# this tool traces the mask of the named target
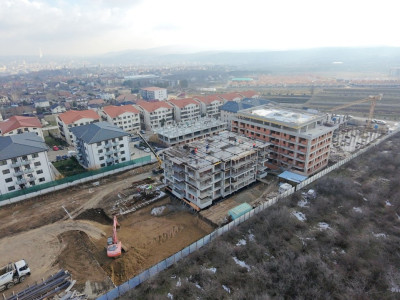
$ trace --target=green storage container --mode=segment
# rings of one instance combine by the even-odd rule
[[[247,203],[243,203],[239,205],[230,210],[229,210],[228,214],[231,216],[232,220],[234,220],[245,214],[253,209],[252,206]]]

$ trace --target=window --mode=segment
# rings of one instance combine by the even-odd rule
[[[121,154],[125,154],[125,151],[121,151]]]
[[[103,163],[99,166],[101,167],[105,167],[105,163]]]
[[[39,170],[38,169],[37,174],[42,174],[43,172],[43,170]]]
[[[99,160],[104,160],[104,157],[102,156],[103,157],[99,157]]]
[[[6,165],[7,163],[7,161],[6,160],[2,160],[1,162],[0,160],[0,165]]]
[[[9,174],[10,172],[10,170],[8,169],[4,170],[1,172],[4,174]]]
[[[124,156],[121,160],[121,161],[125,161],[126,159]]]
[[[7,183],[12,181],[12,178],[6,178],[5,181]]]
[[[32,154],[32,158],[37,158],[39,155],[37,153],[33,153],[35,154]]]
[[[124,139],[121,137],[120,136],[119,141],[122,141]]]
[[[35,161],[34,166],[40,166],[42,164],[40,162],[36,162]]]
[[[44,182],[45,180],[45,178],[43,177],[41,178],[39,178],[39,182]]]
[[[12,160],[12,163],[16,163],[17,161],[16,157],[15,159],[14,157]]]
[[[99,142],[95,145],[100,146],[101,146],[101,142]]]
[[[125,146],[122,144],[120,144],[119,147],[122,148]]]
[[[15,188],[14,186],[10,186],[9,188],[8,186],[8,191],[12,191],[16,189]]]
[[[23,161],[24,160],[28,160],[28,158],[25,154],[25,156],[22,156]]]
[[[99,151],[98,149],[98,152],[99,154],[104,152],[103,151],[101,148]]]

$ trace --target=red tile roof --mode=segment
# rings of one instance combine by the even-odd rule
[[[137,95],[133,94],[121,94],[123,95],[119,95],[116,99],[118,101],[136,101],[137,99]]]
[[[81,119],[85,118],[97,120],[100,118],[98,114],[93,110],[87,110],[79,111],[71,110],[58,115],[60,116],[57,116],[66,124],[70,124],[80,120]]]
[[[141,88],[141,90],[151,91],[164,90],[164,88],[154,87],[144,87],[146,88]]]
[[[42,126],[38,118],[36,117],[35,117],[14,116],[13,116],[8,119],[4,121],[0,122],[0,129],[3,135],[4,134],[14,130],[15,129],[23,127],[34,127],[41,128]]]
[[[114,118],[124,113],[129,112],[136,114],[140,113],[139,112],[138,110],[131,105],[118,106],[114,106],[110,105],[112,106],[105,106],[103,109],[104,112],[112,118]]]
[[[238,98],[241,99],[245,98],[238,93],[234,92],[231,92],[233,93],[229,93],[221,94],[218,96],[228,101],[233,101],[233,100]]]
[[[250,90],[246,91],[238,92],[238,94],[239,94],[245,98],[251,98],[255,96],[259,95],[259,93],[255,91]]]
[[[206,104],[210,104],[215,101],[223,102],[223,101],[219,96],[218,94],[213,94],[215,95],[199,96],[194,96],[193,99],[196,99]]]
[[[198,106],[199,106],[199,103],[193,99],[191,98],[186,98],[182,99],[172,99],[167,101],[174,105],[180,108],[182,108],[190,104],[194,104]]]
[[[155,102],[139,101],[135,104],[137,105],[145,110],[149,112],[152,112],[160,108],[165,108],[172,109],[172,106],[166,102],[162,101]]]
[[[95,104],[101,105],[105,104],[105,101],[102,99],[93,99],[88,101],[88,105]]]

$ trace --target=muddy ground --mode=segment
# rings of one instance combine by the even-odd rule
[[[53,274],[62,268],[67,269],[77,281],[76,288],[94,298],[109,289],[115,284],[123,282],[200,238],[213,230],[211,226],[200,220],[179,202],[171,202],[170,198],[160,199],[149,205],[119,218],[118,237],[129,250],[116,260],[108,258],[105,251],[106,240],[112,233],[112,224],[111,217],[105,213],[106,203],[112,200],[118,191],[123,191],[132,187],[132,182],[144,180],[151,176],[151,166],[126,172],[117,176],[101,179],[98,186],[90,183],[4,207],[0,208],[0,266],[12,261],[27,259],[33,274],[22,284],[16,285],[13,290],[17,292],[36,282]],[[157,216],[151,214],[152,208],[166,206],[161,215]],[[73,218],[69,218],[62,206],[66,208]],[[4,291],[8,297],[12,291]]]

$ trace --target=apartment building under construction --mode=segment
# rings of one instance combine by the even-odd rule
[[[269,147],[269,143],[257,141],[239,135],[231,132],[223,131],[211,137],[189,143],[185,145],[178,145],[170,148],[162,153],[165,179],[164,179],[167,189],[177,197],[186,201],[198,210],[210,206],[214,200],[225,197],[267,175],[265,163],[268,161]]]
[[[287,170],[291,170],[302,175],[310,175],[319,171],[328,164],[328,160],[332,139],[333,132],[339,125],[324,125],[326,118],[326,114],[296,109],[291,109],[272,104],[267,104],[260,106],[254,107],[238,111],[237,115],[232,121],[232,131],[252,138],[271,143],[271,159],[267,165],[272,169],[276,169],[281,168]]]

